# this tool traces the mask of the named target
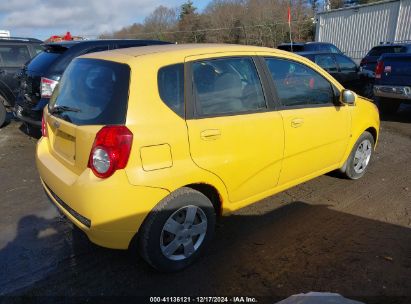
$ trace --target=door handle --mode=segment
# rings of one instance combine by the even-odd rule
[[[291,126],[295,128],[301,127],[304,122],[305,121],[301,118],[296,118],[291,121]]]
[[[218,129],[209,129],[205,130],[200,133],[201,139],[206,140],[214,140],[218,139],[221,135],[221,131]]]

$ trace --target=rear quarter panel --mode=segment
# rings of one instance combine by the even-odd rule
[[[180,117],[164,104],[159,95],[157,84],[157,77],[158,71],[161,67],[178,63],[184,63],[184,57],[174,53],[142,56],[129,63],[132,72],[131,76],[127,120],[126,124],[134,136],[132,150],[126,171],[130,183],[134,185],[163,188],[171,192],[189,184],[208,184],[217,189],[224,209],[229,207],[226,188],[221,179],[212,173],[196,166],[191,159],[187,129],[185,119]]]

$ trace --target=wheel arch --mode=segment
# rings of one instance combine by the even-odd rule
[[[371,127],[367,128],[364,132],[368,132],[373,136],[374,142],[375,143],[376,143],[378,138],[378,134],[377,130],[373,127]]]
[[[378,129],[372,124],[370,124],[363,127],[358,129],[361,131],[353,133],[350,140],[347,146],[347,149],[343,158],[340,164],[340,168],[344,168],[346,162],[355,144],[360,137],[364,132],[369,132],[372,136],[374,140],[374,149],[375,149],[378,139]]]
[[[216,212],[217,216],[221,216],[223,211],[223,199],[221,195],[217,189],[213,186],[209,184],[205,183],[192,183],[194,184],[189,184],[184,186],[200,192],[206,196],[212,203]]]
[[[0,82],[0,95],[5,101],[5,102],[4,106],[9,107],[14,106],[15,101],[15,97],[10,89],[1,81]]]

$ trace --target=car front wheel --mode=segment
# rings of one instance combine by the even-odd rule
[[[341,171],[347,178],[352,179],[358,179],[362,177],[365,173],[367,169],[373,154],[374,149],[375,141],[373,137],[369,132],[365,131],[359,138],[353,148],[348,158]]]
[[[187,267],[203,253],[213,235],[215,226],[216,216],[215,210],[212,203],[205,195],[200,192],[186,187],[184,187],[171,194],[160,202],[147,217],[139,231],[138,240],[138,248],[141,255],[151,266],[160,271],[167,272],[178,271]]]

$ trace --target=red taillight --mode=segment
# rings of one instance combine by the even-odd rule
[[[54,89],[58,83],[58,81],[57,81],[43,77],[41,77],[41,84],[40,86],[41,98],[50,98],[54,90]]]
[[[380,79],[383,71],[384,69],[384,62],[382,61],[378,61],[375,71],[375,77],[376,79]]]
[[[48,137],[48,133],[47,129],[46,120],[44,116],[44,115],[43,113],[42,118],[41,127],[42,137]]]
[[[131,150],[133,135],[127,127],[123,126],[105,126],[97,134],[90,154],[88,166],[98,178],[109,178],[116,170],[125,168],[127,164]]]

